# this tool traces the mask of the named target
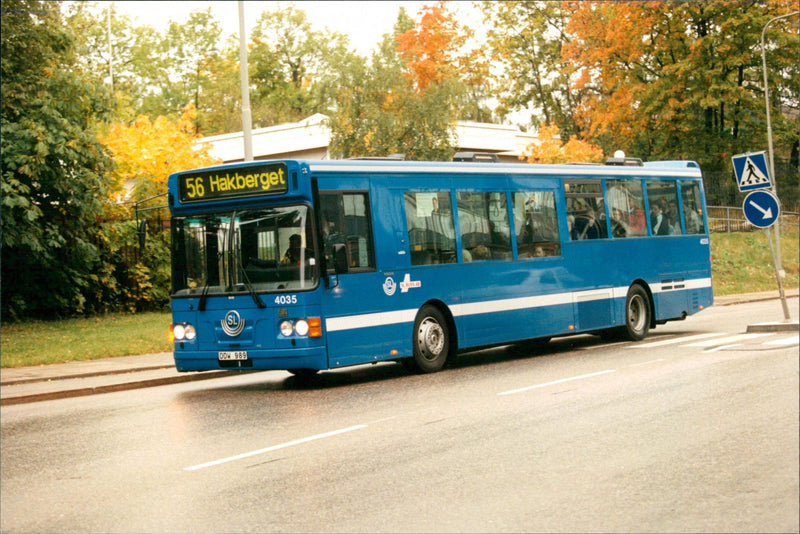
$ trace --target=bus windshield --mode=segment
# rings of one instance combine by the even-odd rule
[[[308,289],[315,287],[318,275],[316,256],[313,250],[310,207],[304,205],[246,209],[172,218],[172,233],[173,261],[173,296],[187,296]]]

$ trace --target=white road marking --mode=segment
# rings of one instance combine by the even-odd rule
[[[356,425],[350,427],[308,437],[265,448],[249,452],[184,468],[185,471],[192,471],[214,466],[233,461],[246,458],[265,453],[305,443],[312,441],[329,437],[365,428],[367,428],[367,425]]]
[[[568,378],[535,385],[498,393],[499,396],[514,394],[561,383],[583,379],[606,374],[615,372],[615,370],[607,370]]]
[[[740,334],[718,339],[708,340],[700,342],[687,344],[686,346],[697,347],[708,347],[721,344],[730,344],[734,342],[749,339],[753,339],[769,335],[769,333],[751,333],[747,334]]]
[[[792,336],[786,338],[782,338],[766,342],[764,343],[767,345],[787,345],[796,344],[800,343],[800,334]]]
[[[704,351],[710,353],[724,350],[729,349],[736,347],[741,346],[740,344],[728,344],[730,345],[725,345],[709,348],[711,349],[707,349]]]
[[[695,335],[671,338],[666,340],[656,341],[648,343],[637,343],[625,346],[628,349],[635,349],[655,347],[685,342],[688,341],[693,341],[706,338],[727,335],[724,333],[707,333]]]

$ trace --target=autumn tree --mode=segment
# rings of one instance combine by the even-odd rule
[[[490,62],[482,47],[476,45],[471,41],[475,34],[474,30],[460,23],[451,9],[449,2],[440,1],[435,4],[423,7],[418,14],[419,19],[414,27],[396,35],[397,52],[403,63],[403,72],[418,93],[423,94],[431,87],[448,86],[456,99],[452,102],[458,119],[491,120],[492,114],[485,102],[489,93],[489,77]]]
[[[561,138],[558,127],[554,124],[541,123],[538,133],[537,141],[527,146],[520,158],[530,163],[600,163],[603,159],[603,152],[600,147],[579,139],[573,134],[565,144]]]
[[[563,4],[571,15],[566,31],[572,37],[563,49],[563,58],[577,65],[579,76],[573,87],[586,93],[576,110],[576,121],[608,151],[619,148],[645,158],[695,159],[707,169],[728,167],[732,154],[760,146],[764,137],[763,86],[761,81],[760,34],[767,20],[796,8],[797,4],[777,0],[769,2],[738,3],[724,2],[571,2]],[[780,113],[780,104],[797,109],[797,92],[786,91],[785,87],[795,87],[798,74],[797,51],[798,47],[797,32],[774,27],[774,43],[769,53],[772,72],[782,100],[775,100],[777,132],[797,131],[796,118],[792,129],[786,127],[787,116]]]
[[[175,122],[161,115],[152,122],[147,115],[140,115],[132,124],[118,123],[110,125],[107,133],[101,134],[100,139],[108,148],[118,165],[112,175],[114,180],[111,192],[115,200],[129,199],[138,200],[166,192],[167,178],[172,173],[222,162],[209,155],[209,146],[201,143],[201,137],[195,130],[196,109],[190,104],[185,107],[182,116]]]
[[[480,91],[482,65],[474,65],[470,71],[468,59],[477,57],[462,46],[470,34],[468,29],[460,28],[454,16],[443,3],[422,9],[416,22],[401,9],[392,33],[386,34],[370,61],[356,66],[341,77],[336,109],[329,123],[332,131],[331,152],[335,157],[380,156],[401,153],[408,159],[425,160],[446,160],[452,157],[455,147],[455,126],[463,111],[478,114],[483,110],[480,100],[472,100]]]

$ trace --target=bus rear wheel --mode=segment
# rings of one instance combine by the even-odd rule
[[[420,310],[414,323],[413,346],[413,362],[418,370],[425,373],[431,373],[441,370],[448,358],[450,347],[450,338],[447,321],[441,311],[433,306],[426,305]]]
[[[623,331],[625,337],[633,341],[638,341],[643,339],[648,335],[651,319],[651,312],[650,302],[646,291],[638,284],[633,284],[629,290],[626,299],[625,312],[626,324]]]

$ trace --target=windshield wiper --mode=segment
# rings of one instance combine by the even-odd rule
[[[247,288],[250,294],[258,308],[266,308],[266,306],[258,294],[254,289],[244,268],[241,263],[242,262],[237,262],[238,269],[242,275],[244,282],[245,287]]]
[[[210,281],[207,281],[203,288],[198,304],[198,311],[205,311],[205,307],[207,298],[208,290],[210,286]]]

